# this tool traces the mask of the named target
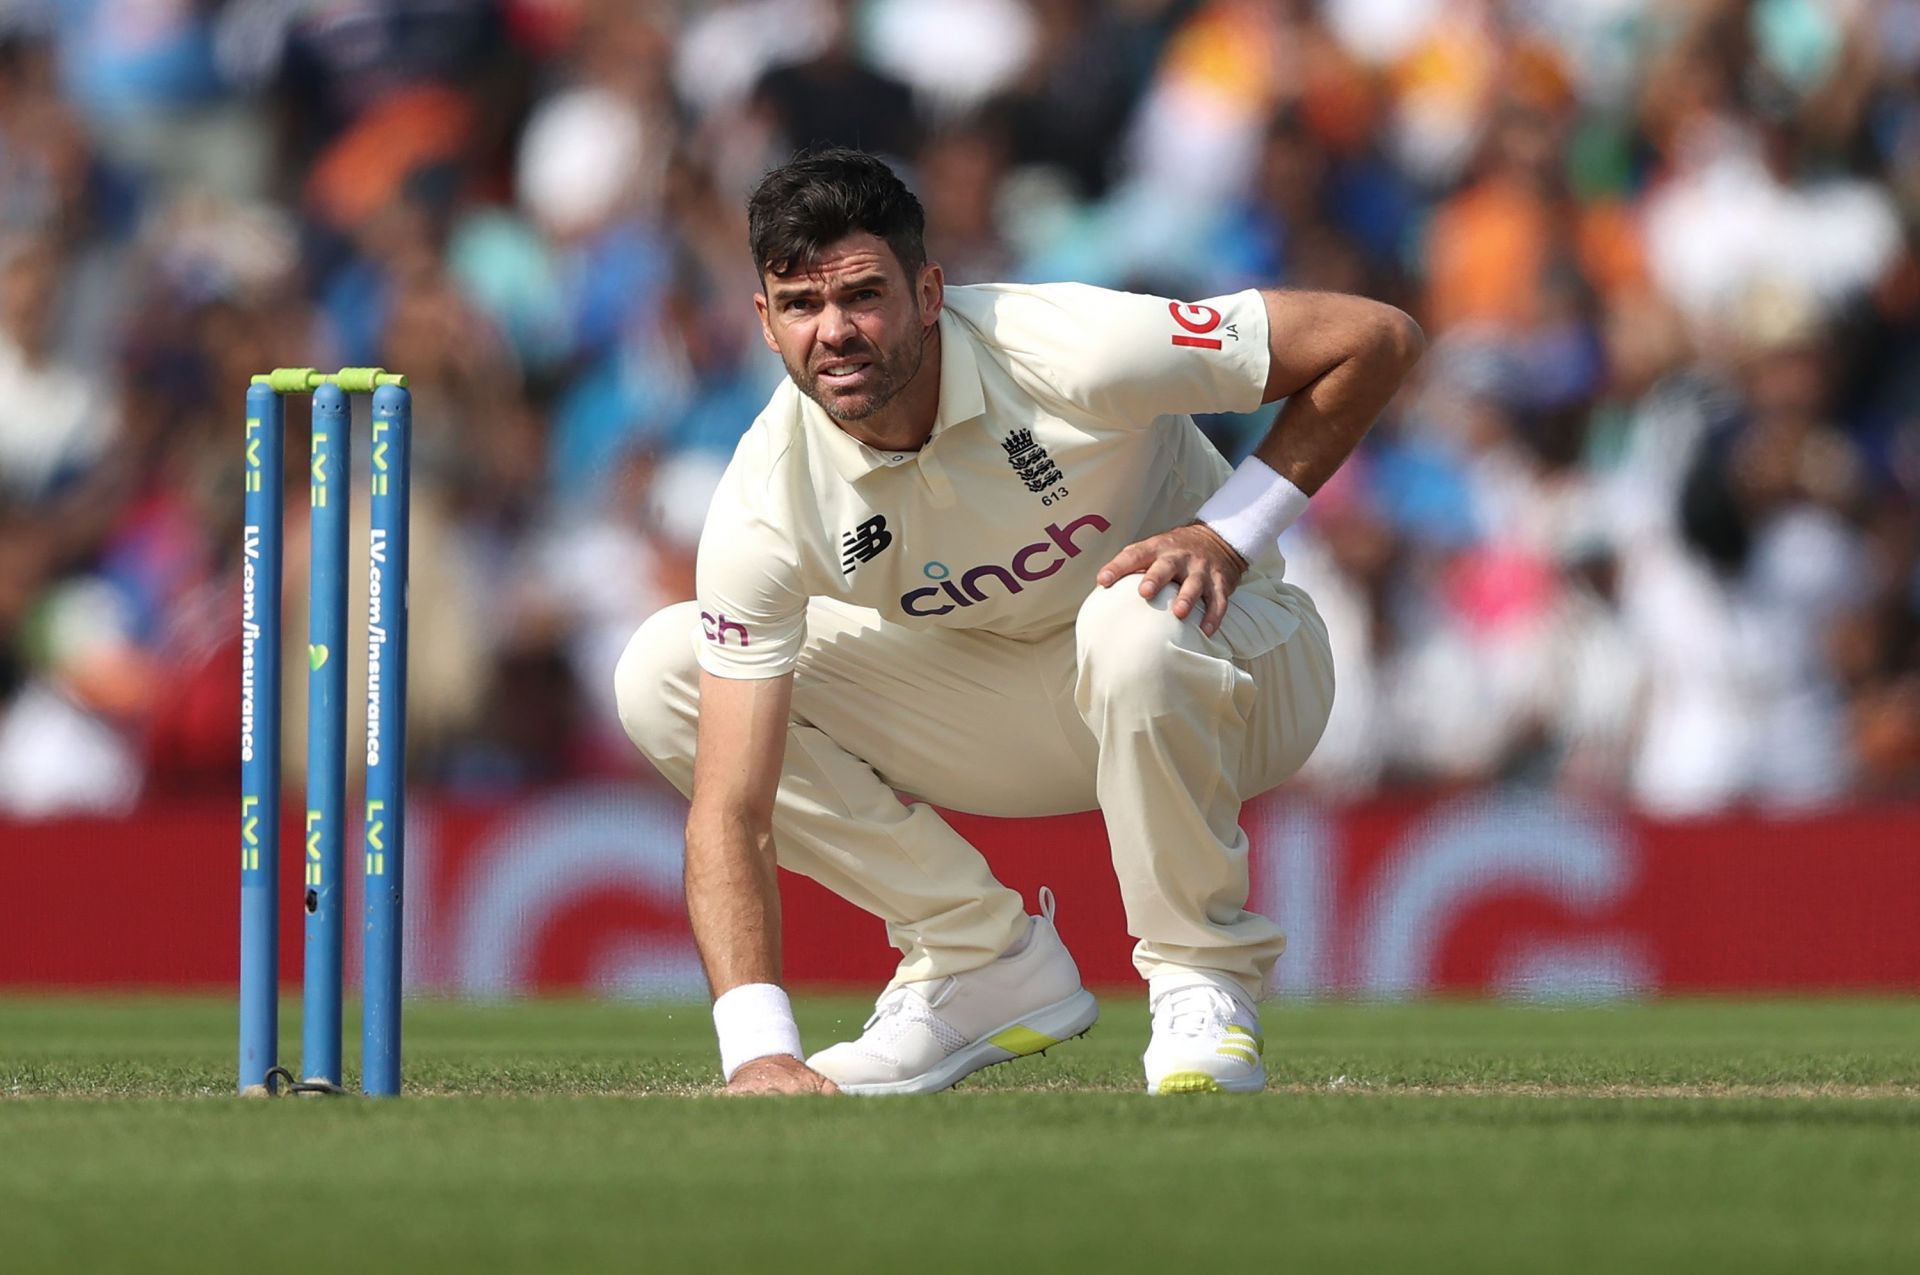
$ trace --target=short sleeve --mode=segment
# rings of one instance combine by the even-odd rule
[[[696,586],[701,631],[696,646],[701,667],[718,677],[748,680],[777,677],[791,670],[805,642],[807,595],[801,585],[793,546],[746,497],[747,480],[737,455],[714,497],[702,534],[697,557]]]
[[[991,304],[981,309],[989,339],[1065,401],[1116,423],[1146,424],[1162,415],[1180,413],[1247,412],[1260,405],[1269,373],[1268,319],[1264,299],[1256,289],[1194,302],[1072,284],[993,287]]]

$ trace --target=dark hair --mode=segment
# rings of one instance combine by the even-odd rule
[[[885,240],[912,281],[926,261],[923,239],[925,218],[921,203],[886,163],[870,153],[838,146],[800,153],[787,163],[768,172],[753,190],[748,203],[749,243],[758,273],[782,276],[812,263],[824,249],[847,235],[863,231]]]

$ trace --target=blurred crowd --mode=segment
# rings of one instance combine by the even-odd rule
[[[1302,782],[1341,796],[1499,780],[1602,794],[1663,815],[1795,808],[1920,789],[1920,267],[1920,0],[386,0],[0,0],[0,814],[102,811],[235,782],[243,385],[269,366],[381,365],[411,374],[415,403],[412,751],[416,778],[484,794],[640,767],[611,712],[610,669],[638,622],[691,590],[693,547],[720,467],[782,373],[754,327],[742,197],[761,171],[807,143],[854,143],[893,157],[928,206],[930,251],[954,281],[1074,279],[1195,299],[1260,284],[1359,291],[1404,306],[1429,332],[1426,364],[1290,539],[1290,572],[1316,595],[1334,637],[1340,685],[1332,726]],[[288,775],[303,767],[305,410],[288,445]],[[1232,460],[1247,451],[1272,413],[1201,422]]]

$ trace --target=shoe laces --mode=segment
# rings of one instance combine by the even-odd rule
[[[920,1002],[920,1007],[930,1011],[938,1008],[951,998],[958,986],[957,977],[949,976],[942,979],[928,993],[917,990],[927,984],[901,984],[882,994],[876,1002],[874,1011],[863,1027],[863,1032],[870,1030],[883,1020],[906,1011],[915,1009],[914,1001]],[[1040,914],[1050,923],[1054,920],[1057,908],[1057,901],[1051,887],[1041,886],[1039,892]]]
[[[1223,1035],[1236,1016],[1239,1006],[1232,996],[1212,986],[1197,984],[1169,990],[1154,1002],[1154,1030],[1182,1036],[1209,1037]]]
[[[886,1019],[915,1010],[931,1011],[949,999],[956,985],[956,980],[950,976],[940,981],[929,996],[915,989],[918,985],[902,984],[883,993],[876,1002],[874,1011],[862,1028],[864,1034]]]

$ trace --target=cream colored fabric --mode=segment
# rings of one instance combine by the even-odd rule
[[[1332,701],[1333,675],[1326,630],[1304,592],[1269,577],[1254,576],[1239,590],[1218,636],[1170,614],[1171,589],[1152,603],[1139,597],[1136,577],[1084,596],[1073,623],[1045,636],[1018,638],[971,629],[913,629],[828,597],[811,600],[795,672],[794,708],[773,823],[779,860],[886,921],[890,940],[904,953],[894,982],[939,978],[987,963],[1017,940],[1025,914],[1020,898],[995,880],[982,857],[928,805],[903,805],[895,791],[961,811],[1013,817],[1102,809],[1141,975],[1191,967],[1225,972],[1258,998],[1284,941],[1273,922],[1246,911],[1248,844],[1237,823],[1242,799],[1275,786],[1301,766],[1320,736]],[[690,790],[697,728],[699,603],[661,611],[639,630],[618,666],[616,686],[622,720],[635,743],[683,793]]]
[[[1100,566],[1128,543],[1186,522],[1232,471],[1184,413],[1248,411],[1258,406],[1270,366],[1265,301],[1252,290],[1195,304],[1070,284],[994,285],[948,288],[941,320],[941,394],[932,436],[918,452],[886,454],[857,442],[786,381],[743,438],[714,499],[700,546],[697,621],[703,665],[717,675],[744,679],[777,676],[790,669],[805,640],[811,598],[832,597],[914,628],[966,628],[1013,636],[1051,635],[1069,627]],[[1282,571],[1277,552],[1258,565],[1269,575]]]

